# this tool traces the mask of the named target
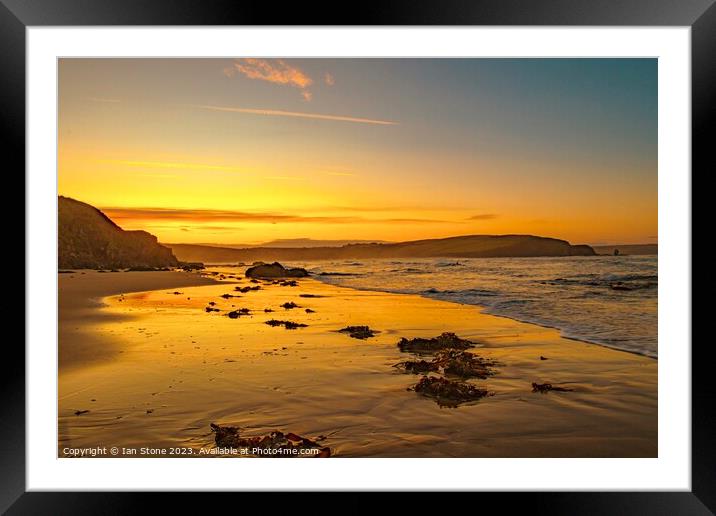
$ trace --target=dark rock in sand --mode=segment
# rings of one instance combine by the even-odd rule
[[[261,289],[261,285],[255,285],[257,286],[235,287],[235,291],[238,291],[242,293],[246,293],[252,291],[256,291]]]
[[[286,281],[282,281],[278,284],[281,286],[285,286],[294,287],[298,286],[298,283],[294,280],[284,280]]]
[[[425,376],[411,389],[418,393],[433,398],[440,406],[455,407],[462,403],[478,400],[491,394],[487,390],[481,389],[471,384],[453,381],[442,378]]]
[[[271,264],[264,264],[256,265],[247,269],[245,273],[246,277],[253,278],[270,278],[305,277],[309,275],[305,268],[286,268],[278,262],[275,262]]]
[[[264,436],[240,437],[240,428],[231,426],[220,426],[211,422],[210,426],[215,435],[216,446],[228,448],[247,448],[252,451],[260,450],[254,454],[259,457],[269,457],[273,458],[284,457],[313,457],[326,458],[331,456],[331,447],[324,446],[313,440],[301,436],[291,432],[285,433],[276,430]],[[314,453],[307,453],[311,449]]]
[[[539,357],[541,361],[547,360],[549,359],[543,356],[541,356]]]
[[[475,343],[458,337],[453,333],[449,332],[443,332],[440,336],[428,339],[422,338],[418,338],[410,339],[402,338],[397,345],[401,351],[416,352],[433,352],[446,349],[467,349],[475,346]]]
[[[532,384],[532,392],[536,392],[545,393],[549,391],[570,392],[574,389],[564,387],[554,386],[550,383],[539,384],[534,382]]]
[[[202,270],[206,268],[202,262],[179,262],[179,267],[183,270],[187,272],[189,272],[197,270]]]
[[[280,306],[287,310],[289,309],[298,308],[299,306],[293,302],[286,302],[281,305]]]
[[[322,295],[305,293],[303,294],[299,294],[299,297],[306,298],[317,298],[326,297]]]
[[[370,329],[368,326],[362,325],[357,326],[349,326],[342,329],[338,330],[338,332],[348,334],[352,338],[363,340],[369,338],[374,337],[378,331]]]
[[[77,416],[91,412],[88,410],[78,410],[73,413]]]
[[[240,308],[242,309],[235,310],[227,313],[226,315],[230,318],[235,319],[241,316],[250,315],[250,310],[247,308]]]
[[[271,319],[271,320],[265,322],[267,325],[275,327],[276,326],[283,326],[287,329],[294,329],[302,327],[307,327],[308,325],[302,323],[298,323],[289,321]]]
[[[309,309],[311,308],[306,308],[305,311],[307,313],[315,313],[315,310]]]
[[[219,312],[220,310],[216,308],[210,307],[212,306],[207,306],[205,309],[205,310],[207,313],[214,312]]]

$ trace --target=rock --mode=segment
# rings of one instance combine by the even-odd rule
[[[401,351],[416,352],[433,352],[445,349],[467,349],[475,346],[475,343],[458,337],[453,333],[449,332],[445,332],[437,337],[428,339],[422,338],[417,338],[411,339],[401,338],[397,345]]]
[[[253,266],[247,269],[245,273],[246,277],[253,278],[288,278],[305,277],[309,275],[305,268],[286,268],[278,262],[275,262],[271,264],[262,264]]]
[[[179,262],[179,267],[183,270],[187,272],[189,272],[197,270],[202,270],[206,268],[202,262]]]
[[[124,231],[101,211],[87,204],[67,197],[58,196],[58,269],[97,269],[130,268],[134,270],[154,270],[177,266],[178,262],[170,249],[159,244],[156,237],[144,231]]]
[[[471,384],[453,381],[442,378],[425,376],[411,389],[418,393],[433,398],[441,406],[455,407],[462,403],[478,400],[491,394],[487,390],[481,389]]]
[[[207,313],[214,312],[219,312],[220,310],[216,308],[210,307],[212,306],[207,306],[205,309],[205,310]]]
[[[235,310],[227,313],[226,315],[230,318],[235,319],[241,316],[248,315],[250,315],[250,310],[247,308],[240,308],[242,309]]]
[[[315,313],[315,310],[309,309],[311,308],[306,308],[305,311],[307,313]]]
[[[374,337],[377,332],[364,325],[358,326],[348,326],[342,329],[338,330],[338,332],[347,334],[352,338],[363,340],[369,338]]]
[[[88,410],[78,410],[73,413],[77,416],[91,412]]]
[[[319,298],[324,297],[326,296],[316,294],[304,293],[303,294],[299,294],[299,297],[306,298]]]
[[[539,357],[541,361],[547,360],[549,359],[543,356],[541,356]]]
[[[267,325],[275,327],[276,326],[283,326],[287,329],[294,329],[302,327],[307,327],[308,325],[302,323],[298,323],[289,321],[271,319],[271,320],[265,322]]]
[[[281,305],[280,306],[287,310],[290,309],[297,308],[300,306],[292,302],[286,302]]]
[[[539,384],[534,382],[532,384],[532,392],[536,392],[545,393],[549,391],[571,392],[573,389],[564,387],[554,386],[550,383]]]
[[[253,286],[239,287],[240,286],[235,287],[235,291],[238,291],[242,293],[246,293],[250,291],[256,291],[261,289],[261,285],[255,285],[257,286]]]

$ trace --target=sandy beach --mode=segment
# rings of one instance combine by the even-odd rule
[[[59,457],[67,447],[181,447],[197,451],[216,447],[210,423],[239,426],[243,436],[261,435],[277,430],[318,438],[338,457],[655,457],[657,453],[657,360],[560,337],[557,331],[482,313],[478,307],[418,297],[341,288],[303,277],[294,286],[248,281],[240,268],[213,268],[202,273],[158,272],[103,273],[84,271],[59,275],[60,328],[59,343]],[[417,358],[397,348],[400,338],[433,337],[450,331],[477,344],[470,352],[497,362],[494,377],[467,380],[493,395],[451,408],[410,390],[422,376],[403,372],[393,365]],[[349,325],[367,325],[380,333],[361,341],[337,331]],[[567,392],[533,392],[532,382],[572,389]],[[265,324],[271,319],[307,324],[294,330]],[[247,307],[251,315],[227,317],[228,312]],[[299,306],[287,309],[280,305],[292,302]],[[235,288],[261,287],[241,293]]]

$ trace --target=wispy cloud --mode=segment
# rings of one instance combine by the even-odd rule
[[[277,110],[248,108],[217,106],[211,105],[195,105],[199,108],[214,111],[228,112],[267,116],[275,116],[290,117],[355,123],[382,125],[400,125],[395,121],[372,119],[339,115],[324,114],[303,112],[297,112]]]
[[[496,218],[499,216],[496,214],[492,214],[488,213],[486,214],[479,214],[468,217],[467,220],[475,221],[482,220],[491,220]]]
[[[113,220],[120,221],[124,220],[173,221],[180,221],[190,223],[234,222],[255,223],[328,223],[338,224],[353,223],[455,223],[455,221],[415,218],[386,218],[376,219],[357,216],[316,216],[298,215],[286,213],[248,212],[224,210],[166,208],[134,208],[106,207],[101,210]]]
[[[232,172],[239,172],[244,170],[238,167],[219,165],[195,163],[179,162],[147,161],[123,160],[98,160],[98,162],[118,165],[130,167],[143,168],[172,169],[199,170],[223,171]]]
[[[89,100],[93,102],[102,103],[118,103],[122,102],[119,99],[111,98],[89,97]]]
[[[304,100],[309,101],[312,99],[312,94],[308,89],[314,82],[310,76],[297,67],[290,65],[282,60],[272,60],[251,58],[235,59],[231,66],[225,68],[224,73],[228,78],[240,74],[250,79],[266,81],[271,83],[291,86],[299,89]]]

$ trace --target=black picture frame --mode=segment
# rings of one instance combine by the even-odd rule
[[[1,144],[18,168],[25,166],[25,29],[30,26],[141,25],[426,25],[687,26],[691,28],[692,74],[692,168],[705,175],[710,164],[716,97],[716,0],[447,0],[429,2],[387,1],[356,5],[352,10],[345,4],[277,4],[253,1],[183,0],[0,0],[0,126],[5,136]],[[497,503],[503,511],[528,504],[530,512],[561,514],[712,514],[716,509],[716,390],[711,380],[712,344],[706,339],[692,348],[692,492],[592,493],[480,493],[480,504]],[[15,514],[127,513],[137,511],[161,497],[165,512],[175,505],[185,512],[194,509],[205,511],[207,506],[182,493],[27,493],[25,487],[25,353],[19,345],[6,340],[4,372],[0,377],[3,392],[0,425],[0,511]],[[354,510],[370,510],[370,502],[358,501],[347,506]],[[220,501],[231,495],[217,495]]]

